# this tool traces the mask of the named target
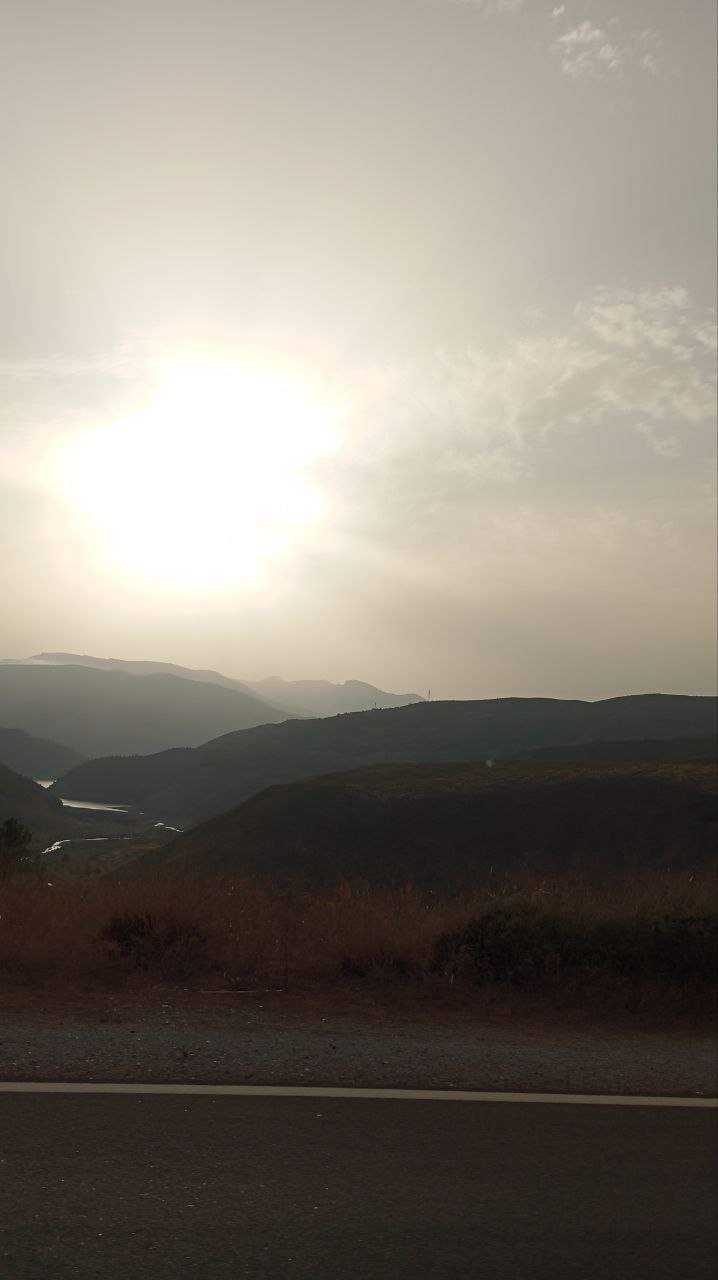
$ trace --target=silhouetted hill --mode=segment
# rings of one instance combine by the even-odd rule
[[[63,808],[60,800],[30,779],[0,764],[0,824],[11,816],[30,829],[33,836],[33,845],[62,836],[73,826],[73,819]]]
[[[537,874],[564,872],[575,866],[588,878],[648,869],[705,867],[714,860],[716,835],[716,772],[709,762],[664,763],[602,765],[458,764],[373,767],[270,788],[229,812],[183,834],[166,846],[156,860],[162,867],[198,875],[292,879],[308,885],[336,884],[346,881],[443,886],[475,883],[489,876],[528,871]]]
[[[322,717],[377,708],[382,709],[398,707],[424,701],[416,693],[396,694],[379,689],[372,685],[359,680],[349,680],[337,685],[325,680],[297,680],[287,681],[277,677],[272,677],[254,682],[245,682],[248,688],[270,701],[301,710],[304,715]]]
[[[56,790],[65,796],[119,803],[133,803],[161,819],[185,827],[226,810],[268,786],[376,763],[417,763],[501,759],[535,748],[609,740],[708,736],[715,734],[716,702],[714,698],[648,695],[631,696],[594,703],[545,699],[507,699],[480,701],[422,703],[395,709],[348,714],[331,718],[267,725],[220,737],[191,752],[130,762],[104,759],[86,762],[63,777]]]
[[[60,743],[36,737],[20,729],[0,727],[0,762],[18,773],[31,778],[55,778],[81,762],[83,757],[79,752]]]
[[[220,733],[284,719],[284,713],[241,689],[226,688],[165,674],[135,675],[124,671],[71,665],[2,663],[0,667],[0,720],[37,735],[58,739],[88,757],[114,753],[152,752],[183,745],[196,745]]]

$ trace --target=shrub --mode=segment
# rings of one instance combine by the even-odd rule
[[[469,978],[478,983],[501,982],[526,983],[550,976],[558,976],[573,958],[578,938],[576,926],[562,918],[543,913],[532,907],[499,906],[472,920],[463,929],[439,937],[434,950],[433,969],[452,978]]]
[[[143,971],[157,970],[165,977],[180,977],[195,973],[206,967],[208,954],[207,940],[196,923],[177,920],[171,917],[129,913],[114,916],[102,930],[100,936],[109,959]]]
[[[499,982],[525,985],[563,978],[594,975],[614,978],[655,979],[701,983],[715,981],[718,955],[718,917],[710,916],[623,917],[598,921],[578,918],[570,920],[529,907],[500,906],[469,922],[462,930],[440,936],[434,948],[433,969],[451,978],[464,978],[479,983]]]

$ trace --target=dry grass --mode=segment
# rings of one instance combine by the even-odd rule
[[[440,980],[430,975],[438,938],[455,933],[497,907],[531,911],[536,919],[568,921],[578,931],[609,921],[636,922],[636,927],[668,917],[683,920],[716,915],[716,878],[665,875],[611,882],[599,889],[577,882],[494,883],[468,897],[444,897],[409,886],[397,892],[346,885],[334,891],[304,895],[247,881],[226,888],[165,875],[123,884],[94,879],[52,882],[22,877],[0,885],[0,976],[14,983],[37,985],[133,982],[140,986],[161,981],[191,983],[220,978],[225,987],[266,980],[328,980],[340,974],[415,982]],[[681,984],[673,984],[671,999],[681,999]]]

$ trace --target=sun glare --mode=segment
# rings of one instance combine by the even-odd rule
[[[72,508],[87,519],[101,543],[102,553],[125,575],[163,589],[196,592],[221,591],[259,579],[263,567],[285,557],[307,529],[321,519],[327,504],[305,473],[310,464],[332,448],[332,415],[329,405],[305,383],[262,368],[231,365],[205,360],[182,360],[164,367],[157,394],[143,410],[124,420],[91,429],[65,442],[55,464],[61,491]]]

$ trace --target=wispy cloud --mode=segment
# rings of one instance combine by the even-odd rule
[[[612,17],[603,27],[586,18],[572,25],[567,25],[553,40],[551,48],[563,73],[573,79],[594,79],[618,78],[635,71],[655,76],[660,72],[662,65],[660,32],[654,28],[629,29],[619,17]],[[558,25],[571,24],[571,15],[566,5],[558,5],[551,12],[552,21]]]
[[[495,350],[438,351],[430,364],[364,372],[357,382],[356,399],[348,418],[348,438],[366,459],[406,461],[419,458],[432,476],[462,475],[473,483],[515,482],[530,473],[546,441],[554,435],[587,431],[596,448],[596,433],[602,426],[638,431],[661,457],[677,457],[682,450],[671,442],[693,426],[711,421],[715,415],[715,367],[710,344],[712,318],[694,304],[683,287],[668,286],[653,290],[601,287],[581,301],[563,326],[550,327],[540,315],[524,312],[523,327]]]
[[[523,0],[428,0],[432,4],[457,6],[472,10],[485,17],[522,16],[522,22],[537,24],[539,32],[547,21],[553,29],[547,46],[562,73],[573,80],[620,80],[634,74],[656,76],[664,71],[666,64],[663,48],[663,35],[657,27],[631,24],[630,15],[620,11],[605,19],[594,19],[586,13],[585,5],[577,6],[576,0],[545,7],[538,3],[528,4]]]

